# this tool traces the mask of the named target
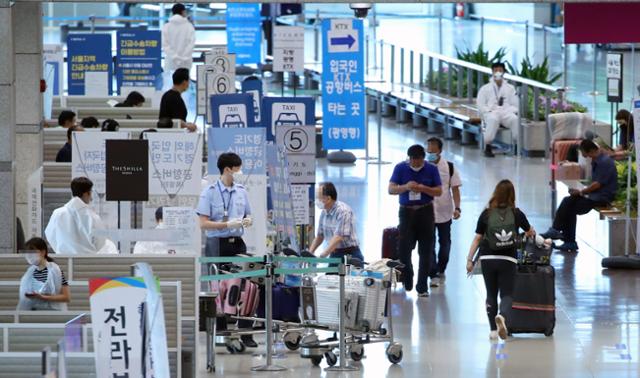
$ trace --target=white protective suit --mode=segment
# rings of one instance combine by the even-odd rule
[[[490,144],[494,140],[500,125],[511,129],[513,140],[517,142],[519,121],[518,115],[519,109],[519,101],[514,87],[503,80],[502,85],[498,87],[493,78],[491,81],[480,88],[477,98],[477,105],[486,128],[484,135],[484,140],[485,144]],[[503,105],[499,107],[499,98],[503,96]]]
[[[46,295],[54,295],[62,293],[62,274],[58,265],[53,262],[47,262],[46,265],[48,273],[47,280],[44,284],[38,281],[32,276],[37,266],[31,265],[26,271],[21,280],[19,291],[19,302],[17,307],[17,311],[43,310],[52,310],[67,311],[67,304],[62,302],[57,302],[47,301],[35,298],[28,298],[25,294],[35,292]]]
[[[101,220],[97,213],[87,204],[78,197],[73,197],[69,202],[54,211],[45,230],[45,234],[48,241],[56,253],[63,254],[85,254],[108,253],[117,253],[117,249],[113,242],[102,237],[95,235],[95,230],[104,228]]]
[[[181,68],[185,68],[190,70],[193,62],[192,56],[195,44],[195,28],[187,18],[180,15],[172,15],[162,29],[162,48],[165,54],[165,71],[168,72]]]

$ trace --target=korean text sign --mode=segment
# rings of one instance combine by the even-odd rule
[[[252,3],[228,3],[226,12],[227,30],[228,52],[237,54],[237,63],[244,64],[259,63],[261,59],[261,28],[260,5]]]
[[[123,87],[155,87],[156,79],[161,72],[161,35],[160,31],[139,30],[122,30],[117,32],[117,76],[118,88]]]
[[[107,82],[103,84],[108,86],[108,94],[112,93],[112,81],[113,69],[111,40],[111,36],[107,34],[70,34],[67,38],[67,61],[68,95],[85,95],[85,74],[88,72],[103,72],[107,74],[106,77]]]
[[[366,128],[365,123],[364,58],[363,31],[362,20],[350,19],[328,19],[323,21],[323,67],[322,72],[323,126],[323,145],[325,149],[361,149],[365,147]]]
[[[98,278],[89,280],[90,301],[96,370],[96,378],[129,377],[142,377],[142,350],[143,338],[141,326],[142,318],[141,309],[147,294],[147,290],[143,278],[137,277],[121,277],[119,278]]]
[[[222,153],[229,152],[233,152],[240,156],[242,160],[242,170],[245,175],[263,175],[266,173],[265,128],[208,128],[208,170],[209,174],[214,175],[219,173],[217,166],[218,156]]]
[[[172,198],[178,195],[187,196],[198,196],[200,192],[202,164],[202,148],[201,135],[196,133],[146,133],[145,137],[149,143],[149,195],[163,195]]]

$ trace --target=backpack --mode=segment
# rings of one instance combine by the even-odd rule
[[[512,208],[506,208],[502,209],[498,208],[489,209],[487,227],[484,237],[487,240],[490,250],[494,251],[498,251],[516,248],[517,230],[518,232],[515,222],[515,210]]]

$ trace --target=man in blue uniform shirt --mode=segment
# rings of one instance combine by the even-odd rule
[[[418,241],[419,264],[416,288],[419,296],[424,297],[428,296],[428,281],[431,265],[430,247],[434,237],[434,217],[433,198],[442,195],[441,179],[437,167],[430,164],[425,164],[426,153],[422,145],[412,145],[407,152],[409,159],[396,165],[389,183],[388,192],[392,195],[399,195],[400,208],[399,213],[399,237],[398,254],[405,267],[402,277],[404,286],[406,291],[411,291],[413,287],[413,278],[414,272],[411,260],[411,252]]]
[[[205,256],[209,257],[224,256],[232,256],[246,253],[247,249],[242,237],[245,228],[250,227],[252,223],[250,205],[247,191],[242,185],[234,182],[234,175],[240,174],[242,159],[235,153],[223,153],[218,157],[217,165],[221,175],[220,179],[202,191],[196,212],[199,216],[201,229],[206,230],[206,239]],[[257,343],[253,339],[251,335],[242,335],[241,340],[248,347],[257,347]],[[238,328],[243,329],[251,327],[253,321],[238,320]]]

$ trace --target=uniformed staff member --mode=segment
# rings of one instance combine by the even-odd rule
[[[247,191],[241,184],[235,183],[234,175],[241,174],[242,159],[235,153],[224,153],[219,156],[217,163],[221,176],[215,183],[206,187],[202,192],[196,212],[199,216],[201,230],[206,230],[207,240],[205,250],[205,256],[209,257],[226,256],[232,256],[246,253],[247,249],[242,237],[244,229],[252,225],[250,204]],[[257,347],[257,343],[253,339],[251,335],[242,335],[242,341],[248,347]],[[239,320],[238,328],[248,328],[252,325],[251,321]]]

